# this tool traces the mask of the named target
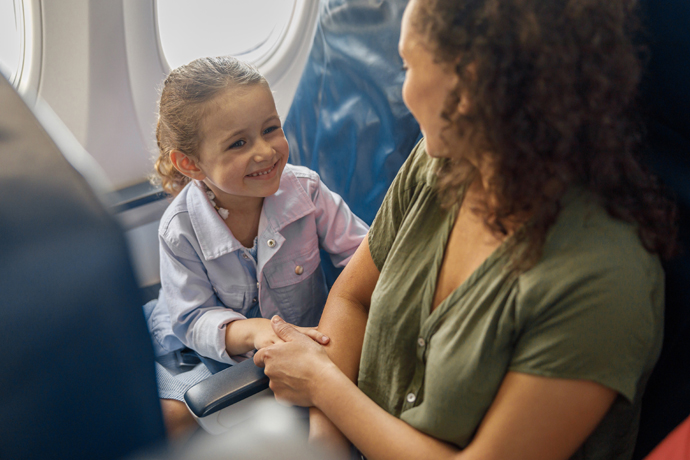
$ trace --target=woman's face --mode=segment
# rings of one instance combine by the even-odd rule
[[[412,17],[416,12],[416,0],[411,0],[403,15],[399,45],[399,53],[406,69],[406,75],[402,91],[403,100],[417,121],[426,140],[427,152],[431,157],[444,157],[455,156],[455,152],[449,146],[452,142],[454,137],[448,121],[442,118],[442,114],[447,96],[455,89],[458,78],[450,65],[436,62],[434,57],[424,39],[415,29],[412,24]]]

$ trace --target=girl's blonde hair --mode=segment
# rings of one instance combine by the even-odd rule
[[[165,192],[173,196],[177,195],[191,179],[178,171],[171,162],[170,155],[171,150],[177,150],[192,158],[198,158],[199,136],[200,125],[207,103],[225,90],[234,86],[258,84],[269,85],[265,79],[254,66],[228,56],[200,58],[172,70],[164,82],[160,98],[156,136],[159,154],[155,162],[156,175],[152,178],[152,182],[160,184]]]

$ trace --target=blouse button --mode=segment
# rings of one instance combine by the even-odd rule
[[[416,399],[416,395],[413,393],[409,393],[406,397],[407,402],[412,403],[414,403]]]
[[[300,275],[302,274],[304,270],[302,266],[299,265],[295,267],[295,274]]]
[[[244,254],[243,252],[242,257],[247,260],[249,259],[249,256],[245,253]]]
[[[425,342],[424,338],[420,337],[417,340],[419,347],[423,347],[425,346]]]
[[[276,245],[276,244],[275,240],[271,239],[270,239],[267,241],[267,245],[272,248]]]

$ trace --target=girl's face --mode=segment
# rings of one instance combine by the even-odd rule
[[[436,62],[433,55],[425,44],[424,39],[415,29],[412,24],[412,16],[415,12],[415,0],[411,0],[405,10],[402,21],[399,45],[399,53],[406,69],[406,75],[402,90],[403,99],[406,105],[419,124],[426,141],[427,153],[433,157],[455,155],[449,145],[453,139],[452,130],[446,129],[450,123],[441,116],[447,96],[454,90],[458,81],[458,77],[448,65]]]
[[[205,176],[203,180],[216,196],[219,207],[233,208],[237,204],[247,206],[249,197],[260,200],[275,193],[278,189],[282,172],[288,159],[289,151],[287,143],[270,89],[261,83],[229,89],[210,101],[201,123],[200,135],[201,139],[197,165]]]

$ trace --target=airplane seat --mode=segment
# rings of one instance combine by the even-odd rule
[[[645,0],[641,3],[650,59],[642,86],[642,101],[647,121],[647,148],[644,153],[648,165],[675,196],[679,213],[679,239],[682,252],[679,256],[665,264],[666,280],[665,334],[660,358],[649,380],[642,401],[642,409],[638,439],[633,459],[641,459],[690,414],[690,33],[690,3],[679,0],[667,0],[657,1]]]
[[[123,233],[93,191],[86,178],[75,170],[81,161],[78,152],[64,150],[66,138],[75,142],[64,126],[48,126],[35,107],[35,115],[4,77],[0,76],[0,292],[0,348],[3,358],[0,380],[0,459],[45,458],[62,459],[85,458],[117,459],[165,441],[165,433],[156,387],[152,346],[142,313],[139,289],[133,274]]]

